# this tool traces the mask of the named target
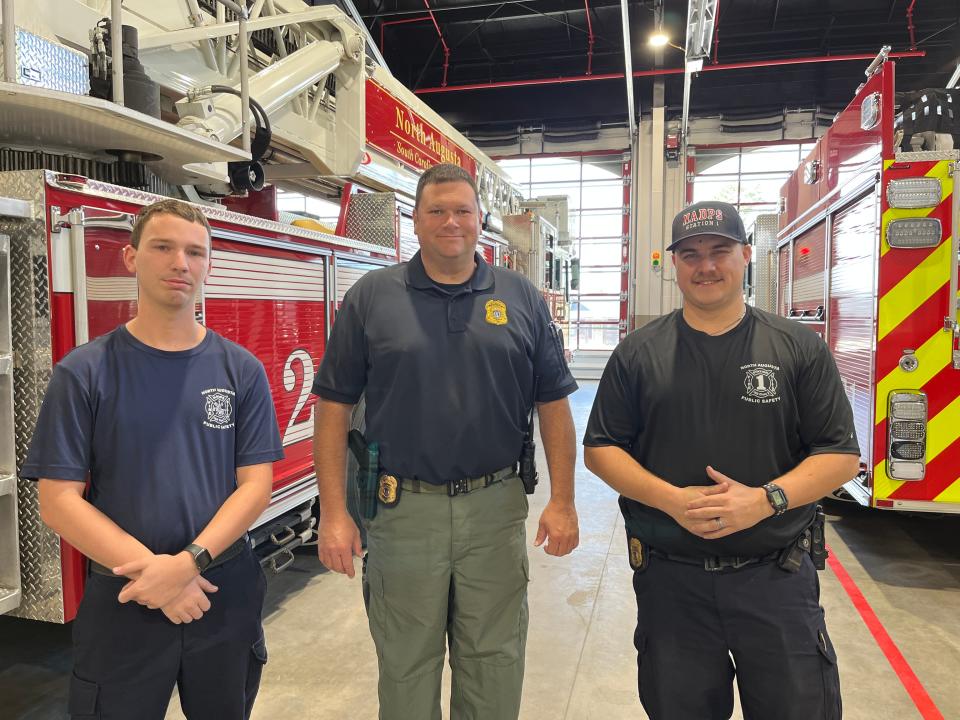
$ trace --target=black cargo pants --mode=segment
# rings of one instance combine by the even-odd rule
[[[841,720],[841,703],[836,656],[825,626],[816,570],[807,554],[798,573],[784,572],[772,561],[732,570],[709,572],[700,567],[652,556],[646,569],[635,572],[633,582],[638,604],[638,621],[634,639],[638,654],[640,700],[651,720],[729,720],[733,709],[733,680],[736,675],[744,720]]]
[[[219,591],[210,594],[211,608],[200,620],[185,624],[174,625],[158,610],[149,609],[134,602],[118,603],[117,596],[128,579],[90,574],[74,626],[74,669],[70,687],[68,713],[75,720],[162,720],[176,685],[185,716],[191,720],[240,720],[249,716],[258,690],[262,668],[267,658],[261,622],[266,582],[259,564],[249,547],[238,556],[203,574]]]

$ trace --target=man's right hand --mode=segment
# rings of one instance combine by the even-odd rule
[[[671,494],[671,502],[665,510],[679,525],[691,533],[702,537],[704,532],[715,528],[713,521],[707,521],[699,519],[692,519],[687,516],[688,503],[699,498],[724,493],[729,489],[729,485],[724,483],[708,486],[691,486],[678,488]]]
[[[338,512],[325,513],[321,511],[318,530],[318,555],[322,564],[332,571],[345,574],[352,579],[355,575],[353,556],[362,557],[362,544],[359,530],[352,518],[344,509]]]
[[[160,609],[173,624],[189,623],[195,620],[199,620],[212,606],[206,594],[217,592],[218,588],[200,574],[192,580],[175,599]]]

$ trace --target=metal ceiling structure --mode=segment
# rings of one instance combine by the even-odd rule
[[[665,101],[671,116],[681,116],[688,0],[355,0],[355,6],[395,76],[461,130],[472,131],[512,126],[581,126],[600,123],[628,125],[625,67],[632,64],[635,107],[648,107],[655,77],[666,75]],[[785,108],[839,107],[847,102],[862,79],[864,67],[883,45],[892,45],[892,54],[910,53],[898,63],[898,86],[904,90],[945,85],[960,60],[960,1],[950,0],[720,0],[713,23],[711,50],[695,80],[690,100],[690,113],[763,113]],[[664,64],[658,68],[648,38],[655,28],[655,7],[663,5],[663,27],[672,43],[661,50]],[[629,37],[630,57],[624,55],[624,37]],[[630,18],[626,33],[620,17]]]

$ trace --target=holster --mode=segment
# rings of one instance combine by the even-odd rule
[[[804,554],[809,554],[814,565],[817,570],[824,570],[828,553],[825,542],[825,514],[821,505],[817,505],[813,522],[792,543],[782,550],[777,561],[778,567],[787,572],[795,573],[800,570]]]
[[[364,520],[373,520],[377,514],[378,499],[379,453],[377,442],[367,444],[363,436],[358,430],[354,429],[348,434],[348,445],[357,460],[358,466],[356,474],[356,480],[359,496],[359,509]]]
[[[538,475],[535,456],[536,444],[531,440],[525,438],[522,448],[521,455],[519,459],[519,471],[518,473],[524,487],[526,494],[530,495],[534,493],[538,480]]]

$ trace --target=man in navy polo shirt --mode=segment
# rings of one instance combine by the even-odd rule
[[[474,180],[458,166],[444,164],[424,172],[418,184],[413,218],[421,249],[409,262],[367,274],[346,295],[312,391],[318,395],[314,450],[321,500],[319,557],[328,568],[354,577],[353,557],[362,553],[358,529],[345,508],[345,442],[352,406],[366,393],[366,441],[379,443],[380,469],[393,484],[383,485],[377,516],[368,525],[363,592],[380,666],[380,718],[384,720],[440,720],[440,680],[448,641],[452,673],[451,719],[513,720],[519,715],[527,622],[528,561],[524,525],[529,506],[516,470],[531,407],[536,402],[551,481],[551,497],[541,517],[535,545],[546,543],[546,553],[562,557],[578,545],[578,523],[574,503],[575,436],[567,396],[577,388],[565,362],[560,339],[537,288],[516,272],[488,266],[475,250],[480,230],[479,201]]]
[[[21,477],[39,480],[40,513],[45,523],[91,559],[91,571],[74,626],[74,668],[69,695],[69,714],[75,718],[162,720],[175,685],[186,717],[199,720],[249,718],[266,655],[261,624],[265,579],[245,537],[246,530],[268,505],[272,487],[272,462],[283,457],[278,427],[263,366],[252,354],[195,322],[195,297],[210,268],[210,228],[200,210],[177,200],[163,200],[141,210],[122,259],[138,279],[138,311],[135,319],[69,353],[54,369]]]

